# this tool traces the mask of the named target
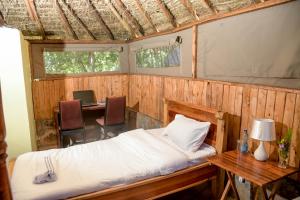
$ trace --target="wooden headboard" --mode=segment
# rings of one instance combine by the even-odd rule
[[[228,120],[227,113],[222,112],[215,109],[204,107],[194,105],[177,101],[170,100],[168,99],[164,99],[164,116],[163,121],[165,126],[174,119],[176,114],[182,114],[190,118],[194,119],[198,121],[206,121],[211,122],[211,126],[208,134],[204,142],[208,144],[215,147],[218,153],[224,152],[227,148],[227,130]]]

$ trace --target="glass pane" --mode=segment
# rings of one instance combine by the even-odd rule
[[[173,44],[175,45],[152,48],[138,50],[136,53],[136,66],[139,68],[155,68],[172,67],[176,67],[180,66],[180,46],[176,44]]]
[[[119,70],[119,51],[46,51],[43,53],[44,59],[44,63],[46,74],[73,74],[93,72],[115,71]]]

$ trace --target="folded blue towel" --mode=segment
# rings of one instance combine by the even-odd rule
[[[53,182],[57,180],[57,177],[54,171],[54,170],[51,159],[48,155],[47,157],[44,158],[47,170],[48,171],[44,173],[36,176],[33,181],[34,184],[40,184],[48,182]]]

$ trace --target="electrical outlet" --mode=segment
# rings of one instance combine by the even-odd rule
[[[243,177],[239,176],[238,179],[240,183],[245,183],[245,179]]]

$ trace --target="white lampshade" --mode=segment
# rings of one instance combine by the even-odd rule
[[[254,155],[255,159],[260,161],[264,161],[268,159],[269,156],[268,155],[265,149],[263,142],[266,141],[272,141],[276,140],[275,124],[274,120],[270,119],[254,119],[253,122],[251,134],[251,138],[261,141],[257,149],[255,150]]]
[[[251,138],[256,139],[262,141],[272,141],[276,140],[275,124],[274,120],[270,119],[254,119],[253,122],[251,134]]]

